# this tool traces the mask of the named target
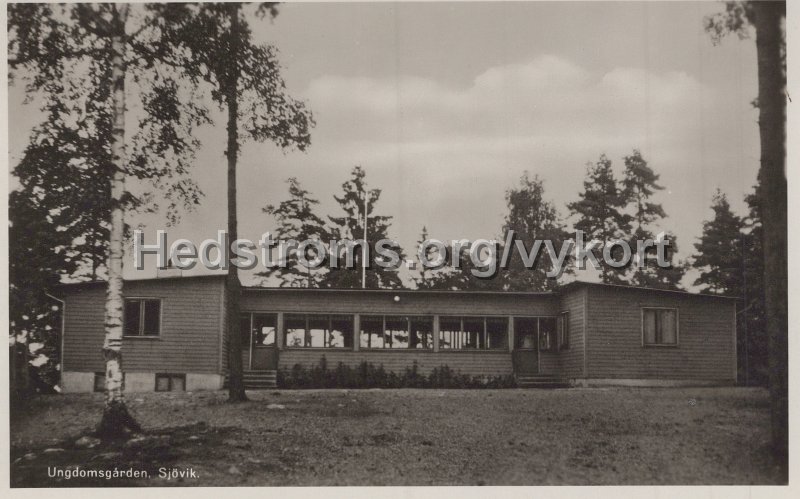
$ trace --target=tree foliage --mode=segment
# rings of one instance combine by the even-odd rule
[[[571,238],[554,203],[545,199],[544,181],[536,175],[531,178],[526,171],[520,178],[519,185],[506,191],[506,201],[508,212],[505,218],[503,241],[506,241],[509,231],[514,231],[516,241],[524,243],[526,249],[530,252],[535,240],[551,240],[556,253],[561,251],[563,242]],[[515,291],[545,291],[557,287],[558,283],[557,279],[548,277],[547,273],[555,269],[555,264],[543,245],[534,268],[525,268],[522,259],[515,250],[512,254],[508,267],[501,275],[503,289]],[[564,263],[566,269],[569,269],[569,257]]]
[[[293,177],[287,180],[289,195],[289,199],[283,201],[277,205],[268,205],[262,210],[266,213],[273,216],[278,224],[274,234],[276,239],[285,240],[293,240],[299,242],[317,240],[324,244],[328,242],[329,236],[325,221],[317,215],[315,210],[320,201],[311,196],[311,193],[303,188],[297,178]],[[281,286],[300,287],[319,287],[324,277],[325,268],[312,269],[300,263],[298,250],[294,248],[285,255],[286,262],[284,266],[277,266],[258,274],[267,277],[275,277],[280,280]],[[307,251],[306,260],[312,260],[317,256],[312,250]]]
[[[613,172],[611,160],[605,155],[601,155],[598,161],[587,166],[587,173],[583,185],[584,190],[579,195],[580,199],[567,205],[572,215],[577,219],[574,225],[576,230],[583,231],[587,239],[597,239],[604,245],[616,240],[627,240],[631,230],[632,217],[624,211],[628,201],[625,190],[618,182]],[[600,277],[604,283],[617,284],[623,284],[625,269],[614,268],[602,262],[602,258],[598,258],[600,265]],[[612,251],[612,256],[617,257]]]
[[[374,214],[381,195],[381,189],[368,189],[366,182],[366,172],[359,166],[355,166],[351,173],[351,178],[342,184],[342,194],[334,197],[345,216],[329,216],[331,237],[340,241],[346,239],[355,240],[364,239],[364,220],[366,212],[367,224],[367,234],[366,241],[369,247],[370,260],[366,272],[366,287],[370,289],[401,289],[403,285],[396,268],[382,267],[374,262],[380,258],[375,251],[377,242],[384,239],[388,240],[392,217]],[[356,264],[353,268],[345,268],[343,256],[339,257],[337,269],[332,267],[323,279],[322,287],[339,288],[361,288],[363,253],[359,250],[354,253]],[[401,247],[396,243],[389,246],[397,252],[401,262],[405,261],[405,255]]]

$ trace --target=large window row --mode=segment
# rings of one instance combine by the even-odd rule
[[[284,314],[283,345],[288,348],[352,348],[355,336],[361,349],[433,349],[434,316],[360,315],[360,331],[355,331],[353,315],[324,314]],[[444,350],[507,350],[509,346],[509,321],[508,317],[484,316],[439,316],[439,349]],[[569,348],[569,313],[563,313],[556,317],[514,317],[515,349],[537,349],[541,351],[554,351]],[[239,320],[243,346],[275,346],[278,333],[278,319],[276,313],[244,313]],[[647,325],[651,320],[648,314],[645,320]],[[650,339],[646,333],[646,343]]]

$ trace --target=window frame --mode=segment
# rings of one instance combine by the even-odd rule
[[[173,378],[181,378],[183,383],[183,392],[186,392],[186,373],[166,373],[162,372],[160,373],[155,373],[154,380],[154,391],[161,393],[177,391],[173,389]],[[159,378],[164,378],[165,376],[168,380],[168,390],[158,390],[158,384]]]
[[[146,339],[160,339],[163,331],[163,299],[159,297],[145,296],[127,296],[123,298],[123,325],[123,338]],[[139,333],[134,335],[127,334],[125,331],[125,307],[128,301],[136,301],[140,302],[139,324]],[[148,335],[144,334],[145,320],[145,314],[146,308],[143,303],[147,301],[156,301],[159,303],[158,326],[158,333],[153,335]]]
[[[557,347],[558,351],[570,350],[569,334],[570,334],[569,328],[570,324],[570,312],[567,310],[559,313],[557,317]]]
[[[347,318],[351,326],[351,333],[354,342],[356,337],[355,324],[355,314],[343,313],[321,313],[299,312],[289,312],[284,314],[284,318],[280,330],[284,349],[301,350],[352,350],[352,346],[347,346],[346,338],[343,337],[343,346],[324,346],[326,341],[330,342],[330,335],[333,330],[333,323]],[[313,317],[326,319],[328,326],[326,333],[323,337],[323,346],[290,345],[288,341],[288,330],[287,325],[290,317],[295,319],[302,316],[304,320],[304,341],[310,330],[310,323]]]
[[[439,352],[506,352],[509,350],[510,339],[509,330],[509,316],[505,315],[491,315],[469,314],[456,315],[454,314],[443,314],[439,316],[439,328],[438,332]],[[465,333],[465,322],[469,319],[480,319],[483,325],[482,338],[477,340],[479,345],[482,340],[484,345],[487,345],[489,336],[488,327],[488,320],[495,319],[505,321],[505,345],[500,347],[490,348],[485,346],[482,348],[464,348],[463,344],[458,348],[448,347],[442,346],[442,336],[443,330],[441,326],[442,322],[450,320],[458,320],[460,324],[458,333]]]
[[[644,306],[640,306],[641,324],[641,346],[644,348],[677,348],[680,344],[680,312],[679,307]],[[674,311],[675,315],[675,343],[648,343],[645,339],[645,312],[648,310],[665,310]]]
[[[358,341],[359,350],[369,351],[404,352],[434,352],[434,331],[435,315],[403,314],[397,314],[361,313],[360,316],[358,331],[353,332],[356,337],[353,341]],[[361,345],[362,334],[365,322],[376,322],[379,317],[382,325],[381,328],[385,336],[387,329],[387,318],[392,319],[402,318],[405,322],[408,334],[408,346],[404,347],[399,347],[387,346],[384,340],[383,346],[371,346],[370,336],[368,334],[368,345]],[[430,321],[430,347],[425,342],[421,343],[422,347],[411,347],[411,337],[413,329],[412,324],[415,322]],[[389,345],[394,343],[390,340]]]

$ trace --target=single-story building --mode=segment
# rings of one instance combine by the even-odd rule
[[[573,281],[556,292],[502,292],[278,288],[244,287],[240,313],[244,369],[251,374],[269,376],[278,369],[318,365],[323,354],[330,367],[341,363],[352,366],[367,361],[398,373],[415,363],[423,375],[442,365],[471,376],[547,375],[579,385],[606,384],[651,385],[705,384],[733,384],[736,379],[736,301],[716,296]],[[123,357],[126,391],[221,389],[227,369],[227,355],[224,275],[126,280]],[[61,366],[63,390],[82,393],[102,387],[104,366],[102,356],[105,282],[62,284],[55,293],[64,301]]]

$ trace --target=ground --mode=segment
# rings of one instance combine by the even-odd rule
[[[91,431],[102,411],[101,394],[50,395],[38,397],[12,416],[12,486],[139,485],[515,485],[588,484],[777,484],[783,480],[768,451],[768,393],[761,389],[728,387],[724,388],[606,388],[547,390],[343,390],[251,391],[249,402],[231,405],[223,392],[129,394],[128,405],[149,435],[125,444],[102,444],[94,448],[76,447],[75,440]],[[89,470],[137,469],[148,472],[149,478],[130,479],[78,478],[48,478],[48,471],[67,468]],[[159,478],[159,467],[168,471],[192,468],[197,478]]]

